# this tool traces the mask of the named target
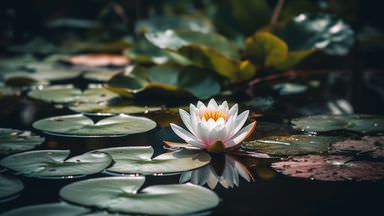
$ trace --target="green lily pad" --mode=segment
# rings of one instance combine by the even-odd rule
[[[46,133],[53,134],[58,136],[81,137],[106,137],[123,136],[131,134],[141,133],[146,132],[155,128],[156,127],[156,123],[148,118],[142,117],[131,116],[123,114],[111,117],[105,118],[95,123],[89,118],[81,114],[77,114],[75,115],[71,115],[57,116],[39,120],[33,123],[33,127]]]
[[[281,95],[290,95],[303,93],[307,91],[308,90],[308,86],[306,85],[295,83],[281,83],[273,85],[273,89],[277,91]]]
[[[170,61],[171,57],[168,52],[165,51],[155,46],[145,39],[146,40],[140,40],[136,42],[132,48],[127,48],[129,49],[124,50],[124,54],[128,57],[133,61],[141,63],[149,63],[160,64],[164,64]]]
[[[363,133],[369,133],[380,132],[384,131],[384,116],[368,115],[362,115],[352,114],[350,115],[320,115],[304,117],[293,119],[291,122],[297,130],[298,129],[310,132],[324,132],[336,130],[345,130]]]
[[[112,115],[124,113],[125,114],[147,113],[161,110],[162,108],[160,106],[152,105],[146,105],[138,103],[128,99],[116,98],[111,100],[95,102],[78,102],[73,104],[68,108],[73,111],[81,113],[85,113],[89,115],[93,114],[98,115]]]
[[[211,209],[219,204],[219,198],[215,193],[203,187],[190,184],[179,184],[157,185],[152,186],[139,190],[144,183],[145,177],[110,177],[108,178],[99,178],[86,180],[70,184],[61,189],[60,193],[60,197],[74,203],[86,206],[104,209],[114,212],[144,214],[167,215],[172,215],[187,214],[201,211]]]
[[[4,216],[22,216],[26,215],[31,216],[47,216],[51,215],[60,216],[74,216],[87,215],[85,214],[91,211],[91,210],[83,207],[71,205],[70,205],[66,203],[62,202],[60,203],[55,203],[43,204],[26,206],[14,209],[13,209],[2,214]]]
[[[91,81],[102,82],[106,82],[112,78],[112,77],[121,72],[120,70],[114,70],[108,69],[102,68],[104,69],[97,70],[93,70],[84,72],[83,77],[84,78]]]
[[[333,55],[343,55],[347,54],[354,43],[354,33],[351,27],[342,21],[329,14],[321,14],[317,15],[307,14],[300,14],[292,19],[288,24],[275,27],[272,32],[288,44],[289,50],[295,51],[300,50],[304,50],[317,49]]]
[[[69,150],[39,150],[35,151],[32,151],[15,154],[4,158],[0,161],[0,165],[6,168],[26,176],[40,178],[68,178],[79,177],[98,173],[102,171],[111,164],[112,158],[107,154],[101,152],[97,153],[92,152],[69,158],[70,152]]]
[[[0,154],[2,155],[29,150],[30,150],[43,143],[44,142],[44,138],[34,135],[29,131],[22,131],[13,129],[1,128],[0,129]]]
[[[207,165],[210,161],[210,157],[207,153],[199,151],[175,151],[162,154],[153,158],[154,149],[150,146],[132,146],[126,147],[99,149],[98,151],[110,154],[114,161],[114,165],[106,170],[110,172],[128,174],[141,174],[146,175],[155,174],[174,173],[191,170]]]
[[[0,203],[9,199],[21,192],[24,188],[24,186],[23,184],[18,178],[2,174],[0,174]]]
[[[162,98],[164,99],[175,98],[183,99],[195,97],[201,99],[206,99],[212,97],[220,92],[220,85],[209,72],[197,68],[189,67],[183,67],[164,65],[162,66],[157,66],[149,68],[136,68],[128,74],[119,74],[113,77],[107,84],[106,88],[114,92],[126,97],[146,98],[158,100]]]
[[[90,85],[89,88],[82,92],[80,89],[75,88],[71,85],[57,85],[55,86],[51,86],[41,89],[34,90],[29,92],[28,95],[29,97],[47,102],[54,103],[68,103],[77,101],[86,102],[96,102],[94,103],[105,101],[114,97],[117,97],[118,95],[111,92],[101,86],[97,85]]]
[[[189,30],[206,33],[213,32],[214,30],[214,25],[210,19],[201,15],[187,15],[183,16],[170,16],[152,17],[147,19],[139,20],[136,24],[135,31],[140,34],[148,32],[165,31],[169,29]]]
[[[285,42],[280,39],[272,34],[268,32],[256,32],[253,36],[246,38],[246,49],[247,55],[256,65],[260,65],[269,67],[277,65],[283,62],[287,57],[288,51],[288,47]]]
[[[338,137],[318,136],[298,135],[291,135],[287,136],[274,136],[266,137],[259,139],[253,141],[245,142],[243,146],[245,149],[259,152],[266,153],[271,155],[282,156],[299,155],[317,153],[323,153],[328,152],[330,144],[340,141],[345,139]]]
[[[146,38],[157,47],[171,52],[183,57],[183,64],[190,64],[198,67],[211,69],[212,70],[234,82],[245,80],[251,78],[256,72],[256,67],[248,61],[241,61],[237,48],[225,38],[220,35],[211,33],[210,34],[190,31],[180,31],[169,30],[161,32],[152,32],[146,34]]]

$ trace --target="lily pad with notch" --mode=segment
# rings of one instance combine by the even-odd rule
[[[130,213],[160,215],[173,215],[188,214],[211,209],[219,204],[219,197],[212,191],[200,186],[189,184],[178,184],[154,185],[140,190],[145,181],[145,177],[109,177],[105,178],[100,178],[85,180],[70,184],[61,189],[60,194],[61,198],[70,202],[90,207],[95,207],[101,209],[105,209],[112,212]]]
[[[250,150],[268,154],[276,156],[284,156],[299,155],[319,153],[327,153],[329,150],[331,144],[346,139],[342,137],[320,136],[298,135],[286,135],[284,136],[272,136],[260,138],[255,140],[246,142],[243,144],[243,148]]]
[[[54,203],[42,204],[25,206],[7,211],[2,214],[4,216],[21,216],[25,215],[34,216],[51,215],[60,216],[71,216],[88,215],[87,213],[91,212],[91,210],[80,206],[71,205],[63,202],[59,202],[61,203]]]
[[[114,115],[124,113],[124,114],[147,113],[161,110],[163,107],[148,103],[141,103],[128,99],[117,97],[119,98],[113,98],[105,101],[91,102],[82,102],[82,101],[74,103],[69,106],[69,109],[76,112],[83,113],[89,115],[105,115],[103,116]]]
[[[12,176],[1,174],[0,175],[0,203],[4,202],[13,198],[18,194],[24,189],[24,184],[17,178]]]
[[[88,175],[99,173],[109,166],[112,162],[112,158],[108,154],[99,152],[91,152],[69,158],[70,152],[69,150],[36,150],[12,155],[4,158],[0,161],[0,165],[19,174],[30,177],[41,178],[65,178],[82,177]]]
[[[51,103],[69,103],[77,101],[86,102],[98,102],[107,100],[119,96],[116,94],[111,92],[99,85],[89,85],[88,89],[83,91],[77,88],[72,85],[54,85],[56,86],[51,86],[31,91],[28,94],[29,97],[39,100]]]
[[[121,147],[102,149],[95,150],[98,152],[103,152],[111,155],[115,163],[107,169],[108,172],[126,174],[144,174],[142,175],[161,174],[176,173],[195,169],[209,164],[211,158],[207,153],[200,151],[191,151],[185,150],[168,152],[157,156],[153,158],[154,151],[151,146],[130,146],[128,147]]]
[[[344,130],[363,133],[369,133],[384,132],[384,116],[372,115],[365,115],[352,114],[348,115],[319,115],[296,118],[291,121],[292,125],[293,123],[294,128],[309,132],[326,132],[336,130]]]
[[[6,155],[12,153],[20,152],[30,150],[43,143],[44,142],[44,138],[33,134],[29,131],[23,131],[12,129],[4,128],[0,128],[0,155]]]
[[[294,177],[325,181],[348,181],[352,180],[361,181],[369,181],[380,180],[384,178],[384,162],[358,161],[354,161],[353,157],[336,155],[331,155],[327,156],[323,155],[307,155],[303,156],[294,156],[282,161],[273,163],[271,167],[283,174]]]
[[[88,117],[82,114],[77,114],[73,115],[56,116],[39,120],[33,123],[33,127],[46,133],[58,136],[77,137],[117,137],[146,132],[156,128],[156,123],[150,119],[143,117],[139,117],[122,114],[115,116],[105,118],[95,123]]]
[[[142,99],[157,99],[155,100],[174,98],[185,100],[189,98],[193,98],[206,99],[212,97],[220,92],[220,85],[213,75],[206,71],[192,67],[182,67],[166,65],[161,66],[157,66],[149,68],[136,68],[131,72],[127,74],[119,74],[115,76],[107,83],[106,88],[124,97]]]

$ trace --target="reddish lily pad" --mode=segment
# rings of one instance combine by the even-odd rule
[[[68,58],[67,61],[75,65],[79,65],[95,67],[106,66],[124,66],[128,64],[130,62],[128,58],[124,56],[120,55],[104,54],[86,54],[82,55],[78,55],[74,56]]]
[[[333,148],[338,151],[351,151],[356,152],[360,154],[366,154],[374,158],[384,158],[384,136],[373,137],[371,136],[366,136],[359,139],[350,139],[332,144],[332,148]]]
[[[353,157],[334,155],[330,156],[316,155],[307,155],[305,156],[295,156],[282,161],[273,163],[272,167],[283,174],[294,177],[312,179],[310,180],[333,181],[349,181],[347,180],[366,181],[379,180],[384,178],[384,162],[357,161],[353,161]]]

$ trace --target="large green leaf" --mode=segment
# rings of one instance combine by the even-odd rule
[[[0,203],[8,199],[12,198],[12,196],[16,195],[24,189],[24,185],[23,184],[18,178],[2,174],[0,174]]]
[[[36,150],[12,155],[2,159],[0,165],[25,176],[41,178],[58,178],[75,177],[99,173],[111,164],[112,158],[107,154],[101,152],[97,153],[92,152],[69,158],[70,152],[69,150]]]
[[[249,150],[270,154],[270,155],[283,156],[298,155],[316,153],[326,153],[329,149],[330,144],[340,141],[345,139],[339,137],[319,136],[297,135],[290,135],[288,136],[274,136],[266,137],[252,141],[246,142],[244,143],[243,147]]]
[[[114,97],[117,97],[118,95],[111,92],[101,86],[97,85],[90,85],[89,88],[82,92],[79,88],[75,88],[71,85],[58,85],[46,87],[42,89],[38,89],[28,92],[28,96],[35,99],[40,100],[47,102],[59,103],[82,102],[95,102],[95,103],[99,102],[106,101]]]
[[[305,50],[318,49],[333,55],[344,55],[348,53],[354,42],[354,33],[351,27],[342,21],[329,14],[321,14],[317,15],[309,14],[300,14],[292,19],[292,20],[285,25],[276,26],[272,31],[276,35],[286,42],[288,44],[289,50],[295,51],[300,50]]]
[[[194,97],[201,99],[207,99],[219,93],[220,89],[220,85],[210,73],[204,70],[191,67],[183,67],[162,65],[164,66],[157,66],[149,68],[135,68],[130,74],[118,74],[111,79],[106,87],[110,90],[123,96],[141,98],[159,99],[180,98],[182,99]]]
[[[134,146],[130,147],[125,147],[101,149],[96,151],[107,153],[114,159],[114,165],[106,170],[111,172],[127,174],[142,174],[146,175],[153,174],[173,173],[191,170],[207,165],[210,161],[210,157],[207,153],[200,151],[175,151],[162,154],[153,158],[154,149],[150,146]]]
[[[68,115],[52,117],[40,120],[33,123],[33,127],[46,133],[53,134],[59,136],[82,137],[104,137],[123,136],[131,134],[140,133],[146,132],[155,128],[157,123],[147,118],[143,117],[138,117],[121,114],[116,116],[105,118],[95,123],[89,118],[81,114],[76,115]]]
[[[210,69],[227,78],[234,82],[245,80],[251,78],[256,72],[256,67],[248,61],[241,61],[237,48],[225,38],[220,35],[211,33],[211,34],[189,31],[182,31],[166,30],[168,31],[147,33],[146,38],[152,43],[158,47],[176,54],[183,57],[183,64],[191,64],[195,66]]]
[[[25,215],[32,216],[47,216],[51,215],[60,216],[81,216],[79,215],[85,216],[89,214],[86,214],[92,210],[83,207],[71,205],[63,202],[61,203],[54,203],[44,204],[25,206],[19,208],[13,209],[2,214],[4,216],[21,216]]]
[[[291,121],[295,128],[310,132],[323,132],[335,130],[346,130],[364,133],[383,132],[384,130],[384,116],[366,115],[356,115],[320,115],[304,117],[294,119]]]
[[[147,40],[143,39],[144,40],[137,40],[133,47],[128,49],[124,50],[124,55],[128,56],[131,60],[136,62],[143,63],[148,63],[163,64],[168,62],[172,59],[168,52],[165,51],[155,46]]]
[[[111,177],[107,178],[99,178],[86,180],[70,184],[61,189],[60,193],[60,197],[71,202],[86,206],[95,207],[108,210],[113,212],[130,213],[164,215],[175,215],[186,214],[211,209],[219,204],[219,198],[215,193],[203,187],[190,184],[178,184],[158,185],[150,186],[139,191],[145,181],[145,177]]]
[[[23,131],[11,129],[4,128],[0,128],[0,154],[3,155],[18,152],[29,150],[34,148],[38,145],[42,144],[44,142],[44,138],[40,137],[41,136],[34,135],[29,131]]]
[[[246,49],[247,55],[256,65],[260,65],[269,67],[277,65],[285,61],[287,57],[288,51],[288,47],[285,42],[280,39],[272,34],[268,32],[256,32],[253,36],[246,38]]]

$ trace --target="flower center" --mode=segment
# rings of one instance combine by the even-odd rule
[[[222,119],[226,120],[226,116],[227,117],[225,113],[220,111],[205,111],[202,116],[203,119],[207,121],[210,119],[214,119],[212,120],[216,121],[220,118],[224,118]]]

